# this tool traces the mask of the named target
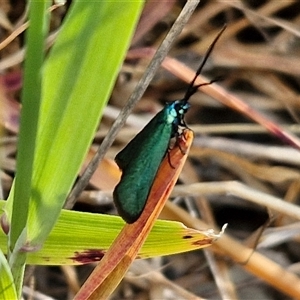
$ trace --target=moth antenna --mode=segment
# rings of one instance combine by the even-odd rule
[[[219,32],[211,44],[206,52],[204,57],[201,63],[196,72],[194,77],[190,83],[188,88],[184,96],[183,100],[184,100],[187,102],[192,95],[196,92],[199,87],[204,85],[208,85],[216,81],[218,81],[218,79],[212,80],[211,81],[207,83],[203,83],[195,86],[194,84],[197,78],[200,74],[209,57],[215,46],[220,37],[226,29],[227,25],[225,24],[221,30]]]

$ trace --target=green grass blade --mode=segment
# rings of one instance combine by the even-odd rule
[[[30,2],[30,11],[29,15],[30,25],[26,35],[27,50],[24,71],[24,84],[22,92],[22,107],[20,124],[21,123],[18,143],[17,164],[17,168],[15,184],[14,199],[11,228],[10,234],[11,248],[13,248],[22,231],[24,230],[27,220],[29,201],[31,190],[31,184],[36,140],[41,96],[41,71],[44,55],[44,41],[47,31],[47,20],[46,13],[49,2]]]
[[[142,6],[142,1],[127,2],[109,1],[98,2],[83,1],[74,2],[46,64],[43,76],[42,102],[33,178],[29,211],[27,240],[29,241],[28,245],[33,249],[40,247],[56,222],[67,195],[70,190],[93,137],[95,130],[107,101],[129,44]]]
[[[113,241],[123,228],[125,223],[120,217],[63,210],[55,226],[48,237],[40,251],[27,253],[27,263],[37,265],[69,265],[93,262],[99,260],[111,245]],[[138,255],[139,258],[145,258],[161,256],[185,252],[209,246],[218,236],[210,232],[204,231],[199,231],[187,228],[178,222],[161,220],[157,220],[153,228]],[[0,249],[5,253],[7,253],[6,241],[8,237],[0,230]],[[6,201],[0,201],[0,211],[4,206]]]
[[[1,250],[0,252],[0,299],[6,300],[17,299],[18,299],[14,283],[12,274],[6,258],[2,252]]]
[[[50,1],[42,1],[38,2],[32,1],[29,4],[29,17],[30,25],[26,35],[26,44],[27,48],[24,71],[24,84],[22,92],[22,106],[18,146],[16,174],[11,221],[11,227],[9,233],[9,247],[10,251],[8,257],[18,295],[20,295],[22,286],[26,259],[26,253],[18,250],[26,243],[26,226],[29,208],[29,203],[31,194],[32,178],[34,170],[34,158],[36,147],[41,96],[41,82],[42,80],[41,73],[44,57],[45,38],[48,31],[48,26],[47,9],[50,4]]]

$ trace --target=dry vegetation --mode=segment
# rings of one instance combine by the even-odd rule
[[[182,174],[180,184],[173,192],[173,202],[168,204],[161,217],[183,222],[187,226],[198,229],[219,228],[225,223],[229,224],[225,235],[213,246],[206,250],[143,261],[136,261],[112,298],[119,299],[300,299],[300,258],[299,249],[300,215],[299,211],[300,173],[298,169],[300,162],[299,118],[300,106],[300,50],[299,45],[300,6],[298,1],[259,0],[235,1],[207,1],[203,0],[168,55],[195,69],[210,44],[225,22],[228,26],[214,50],[203,72],[210,79],[220,76],[222,80],[194,95],[191,101],[192,106],[185,120],[197,134],[188,161]],[[110,103],[95,139],[95,146],[100,142],[115,116],[116,110],[123,106],[149,61],[145,47],[156,48],[164,37],[182,7],[183,1],[149,2],[145,9],[126,61],[121,71]],[[9,190],[14,171],[15,162],[14,157],[18,116],[18,101],[21,81],[23,38],[22,34],[1,50],[1,96],[4,100],[0,117],[6,128],[1,141],[1,152],[5,155],[2,165],[1,178],[5,198]],[[134,117],[130,118],[107,157],[112,159],[115,154],[160,108],[166,100],[174,100],[183,96],[186,85],[164,69],[172,69],[174,74],[188,78],[175,60],[164,64],[136,108]],[[78,287],[93,267],[89,265],[75,268],[47,268],[36,267],[32,274],[29,268],[26,285],[56,299],[67,299]],[[115,182],[109,166],[105,168],[105,183],[96,177],[75,208],[90,211],[114,213],[114,208],[111,197],[103,204],[95,203],[91,190],[101,189],[111,192]],[[1,42],[23,23],[24,2],[16,0],[14,5],[1,1]],[[65,8],[59,8],[53,14],[53,30],[60,24]]]

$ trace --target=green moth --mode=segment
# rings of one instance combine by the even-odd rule
[[[210,84],[216,80],[206,83],[198,85],[194,85],[196,80],[214,47],[217,41],[225,29],[224,26],[207,51],[200,65],[183,98],[170,103],[165,104],[164,108],[154,116],[146,126],[128,143],[126,147],[117,154],[115,160],[122,172],[121,180],[114,189],[113,195],[114,201],[120,216],[128,223],[133,223],[138,219],[144,208],[149,192],[151,188],[157,172],[162,161],[168,152],[170,141],[173,138],[178,138],[181,128],[188,128],[184,120],[184,116],[190,106],[188,102],[189,98],[195,93],[200,86]]]

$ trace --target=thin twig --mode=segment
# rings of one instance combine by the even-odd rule
[[[98,149],[95,155],[71,192],[64,207],[70,209],[74,204],[76,199],[86,186],[99,163],[103,158],[105,154],[112,144],[122,126],[123,126],[132,109],[142,96],[155,74],[158,68],[169,51],[175,39],[180,33],[200,1],[188,0],[172,27],[168,34],[159,47],[149,65],[128,101],[126,106],[122,110]]]
[[[229,181],[225,182],[219,182],[197,183],[189,185],[179,186],[175,187],[172,193],[175,196],[191,196],[209,194],[214,194],[223,195],[229,194],[234,195],[242,199],[261,205],[285,215],[300,220],[300,208],[293,204],[287,202],[279,198],[259,191],[249,187],[239,182],[235,181]]]

